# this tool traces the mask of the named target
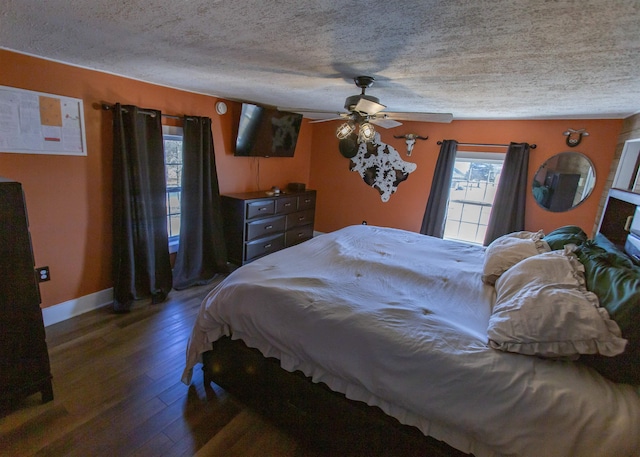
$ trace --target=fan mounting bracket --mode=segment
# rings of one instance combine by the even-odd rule
[[[373,77],[369,76],[358,76],[354,78],[354,81],[357,87],[361,88],[364,94],[365,89],[371,87],[373,83],[375,80]]]

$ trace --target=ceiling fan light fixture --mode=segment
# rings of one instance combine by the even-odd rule
[[[359,142],[369,142],[373,140],[375,135],[375,129],[371,123],[367,122],[363,122],[359,128],[358,138]]]
[[[347,137],[352,133],[354,132],[355,128],[354,124],[351,122],[344,122],[337,130],[336,135],[338,139],[343,139]]]

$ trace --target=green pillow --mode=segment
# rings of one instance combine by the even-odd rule
[[[566,244],[571,244],[580,245],[587,241],[587,235],[580,227],[569,225],[554,230],[545,236],[544,239],[549,245],[552,250],[562,250]]]
[[[602,234],[598,233],[595,237],[593,241],[588,241],[598,247],[602,248],[606,251],[617,255],[627,260],[629,265],[629,266],[633,266],[633,263],[629,257],[625,254],[612,242]]]
[[[619,326],[623,337],[629,341],[624,353],[614,357],[584,356],[579,359],[591,366],[607,377],[617,382],[623,382],[640,385],[640,268],[634,266],[628,258],[621,253],[611,252],[590,241],[578,247],[575,252],[585,269],[585,276],[587,288],[598,296],[600,303],[608,312],[610,316]]]

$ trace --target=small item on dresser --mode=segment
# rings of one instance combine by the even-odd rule
[[[287,189],[292,192],[301,192],[305,191],[306,187],[307,186],[303,183],[292,182],[287,185]]]
[[[267,196],[279,196],[281,193],[280,189],[276,186],[273,186],[270,190],[265,192]]]

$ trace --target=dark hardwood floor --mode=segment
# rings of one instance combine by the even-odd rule
[[[180,382],[187,341],[202,300],[212,285],[171,292],[168,302],[156,305],[139,304],[128,314],[114,314],[106,307],[48,327],[46,331],[53,377],[54,401],[42,405],[39,393],[0,411],[0,455],[7,456],[196,456],[387,456],[446,455],[428,451],[423,440],[396,431],[379,423],[356,424],[348,430],[316,430],[313,419],[301,418],[293,428],[290,417],[283,421],[275,414],[267,414],[242,403],[217,386],[205,389],[200,371],[196,369],[192,386],[186,386]]]

